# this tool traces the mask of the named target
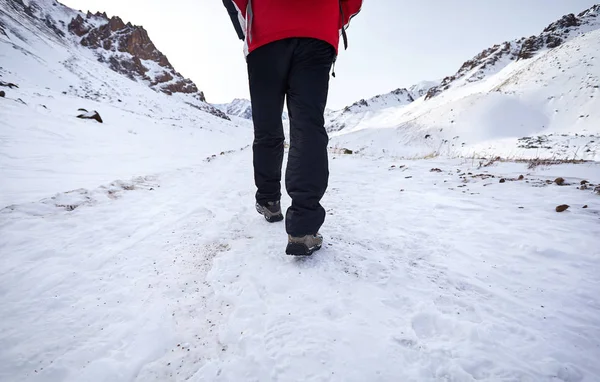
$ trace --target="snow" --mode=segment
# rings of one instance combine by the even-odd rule
[[[477,82],[454,87],[427,101],[422,98],[407,105],[342,117],[334,116],[329,126],[342,126],[342,130],[333,128],[333,145],[371,154],[381,154],[383,149],[389,155],[408,158],[419,156],[442,155],[454,157],[473,157],[485,152],[490,155],[517,158],[534,158],[538,157],[571,159],[600,160],[600,111],[597,106],[600,95],[600,67],[597,62],[597,53],[600,49],[600,30],[597,29],[574,38],[555,49],[543,52],[532,59],[512,62],[499,71]],[[571,146],[563,147],[565,139],[551,139],[547,149],[534,148],[526,149],[519,147],[519,138],[540,136],[560,137],[566,134],[570,139]]]
[[[413,85],[408,89],[411,95],[415,100],[424,96],[428,93],[426,92],[433,87],[440,85],[441,81],[442,80],[437,80],[433,81],[422,81],[414,85]]]
[[[6,89],[6,98],[0,99],[0,180],[0,208],[13,204],[42,199],[55,193],[81,188],[91,188],[120,179],[127,179],[142,174],[146,175],[201,163],[207,156],[246,146],[252,133],[248,125],[228,122],[191,107],[188,103],[204,108],[209,108],[208,104],[199,102],[191,95],[166,96],[110,70],[94,56],[94,51],[57,41],[27,18],[17,22],[6,14],[3,18],[9,38],[0,37],[0,79],[17,84],[20,88]],[[100,125],[93,121],[76,119],[80,108],[98,111],[104,123]]]
[[[598,164],[527,169],[525,164],[502,163],[479,170],[476,163],[454,160],[404,161],[333,155],[330,187],[324,203],[328,211],[325,248],[311,259],[297,260],[282,255],[286,238],[283,224],[269,225],[254,210],[250,149],[229,153],[191,167],[58,196],[53,199],[13,206],[0,212],[2,332],[0,379],[29,381],[300,380],[362,381],[367,380],[433,381],[438,380],[532,380],[595,381],[600,375],[598,364],[600,333],[598,324],[599,220],[598,196],[575,188],[583,178],[598,185]],[[546,185],[545,181],[562,175],[571,186]],[[467,183],[459,176],[468,172],[498,176],[486,179],[466,175]],[[554,206],[565,203],[572,206],[567,212],[556,214]],[[523,173],[525,180],[499,183],[499,177],[516,178]],[[435,166],[441,173],[428,171]]]
[[[269,224],[255,212],[250,121],[236,116],[229,122],[190,106],[209,107],[187,95],[166,96],[110,70],[89,50],[65,43],[27,21],[10,18],[0,11],[8,37],[0,36],[0,79],[18,84],[0,102],[0,381],[124,381],[559,381],[594,382],[600,380],[600,241],[600,166],[598,162],[532,166],[519,162],[481,160],[479,156],[580,158],[598,159],[600,136],[598,125],[598,32],[591,32],[529,61],[515,62],[483,81],[452,89],[427,102],[422,97],[407,105],[400,99],[377,98],[377,107],[367,107],[330,141],[331,180],[323,203],[328,213],[324,227],[325,247],[309,259],[296,259],[283,255],[287,238],[283,224]],[[104,123],[76,118],[80,108],[99,111]],[[560,214],[554,208],[564,203],[571,207]],[[342,146],[355,150],[355,155],[342,155]],[[562,187],[552,182],[559,176],[566,180]],[[291,205],[286,194],[282,206]]]

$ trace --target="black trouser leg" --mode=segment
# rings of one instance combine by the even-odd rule
[[[326,213],[320,202],[327,188],[329,175],[327,150],[328,138],[324,125],[324,114],[328,93],[329,75],[335,55],[335,49],[326,42],[314,39],[295,39],[295,46],[288,81],[287,102],[290,121],[290,147],[286,175],[286,188],[292,199],[292,204],[286,214],[286,229],[289,234],[296,237],[317,233],[324,222]]]
[[[281,197],[281,174],[284,151],[284,135],[282,123],[282,115],[287,84],[292,47],[290,40],[282,40],[264,46],[254,51],[247,57],[247,61],[254,128],[253,159],[255,183],[257,188],[256,201],[263,205],[270,201],[279,201]]]

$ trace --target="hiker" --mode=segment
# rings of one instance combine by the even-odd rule
[[[287,255],[306,256],[321,248],[324,239],[318,232],[324,222],[326,213],[320,202],[327,188],[329,175],[327,146],[328,136],[324,126],[324,115],[328,94],[329,74],[336,59],[341,34],[347,48],[346,28],[351,18],[360,11],[362,0],[223,0],[240,39],[245,41],[245,50],[248,72],[254,129],[253,158],[255,183],[257,188],[256,199],[256,209],[269,223],[283,220],[280,203],[281,193],[281,175],[284,152],[284,136],[282,118],[284,103],[286,97],[290,123],[290,144],[286,175],[286,189],[292,200],[292,204],[287,211],[285,224],[288,235]]]

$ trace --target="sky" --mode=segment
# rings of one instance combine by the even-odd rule
[[[485,49],[497,43],[539,33],[550,23],[568,13],[578,13],[594,5],[599,0],[427,0],[365,0],[360,14],[353,19],[348,32],[349,50],[340,52],[336,66],[336,78],[331,79],[328,107],[338,109],[362,99],[412,85],[423,80],[436,80],[455,73],[463,63]],[[235,98],[249,98],[249,93],[243,43],[239,41],[221,0],[85,0],[59,0],[74,9],[106,12],[109,16],[118,15],[126,22],[144,26],[157,48],[163,52],[178,71],[195,82],[211,103],[226,103]]]

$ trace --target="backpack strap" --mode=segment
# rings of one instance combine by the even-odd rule
[[[342,37],[344,45],[344,49],[347,50],[348,48],[348,40],[347,35],[345,30],[345,26],[343,24],[341,25]],[[339,6],[340,10],[341,22],[342,23],[345,18],[344,17],[344,13],[343,9],[342,2],[343,1],[339,0]]]

